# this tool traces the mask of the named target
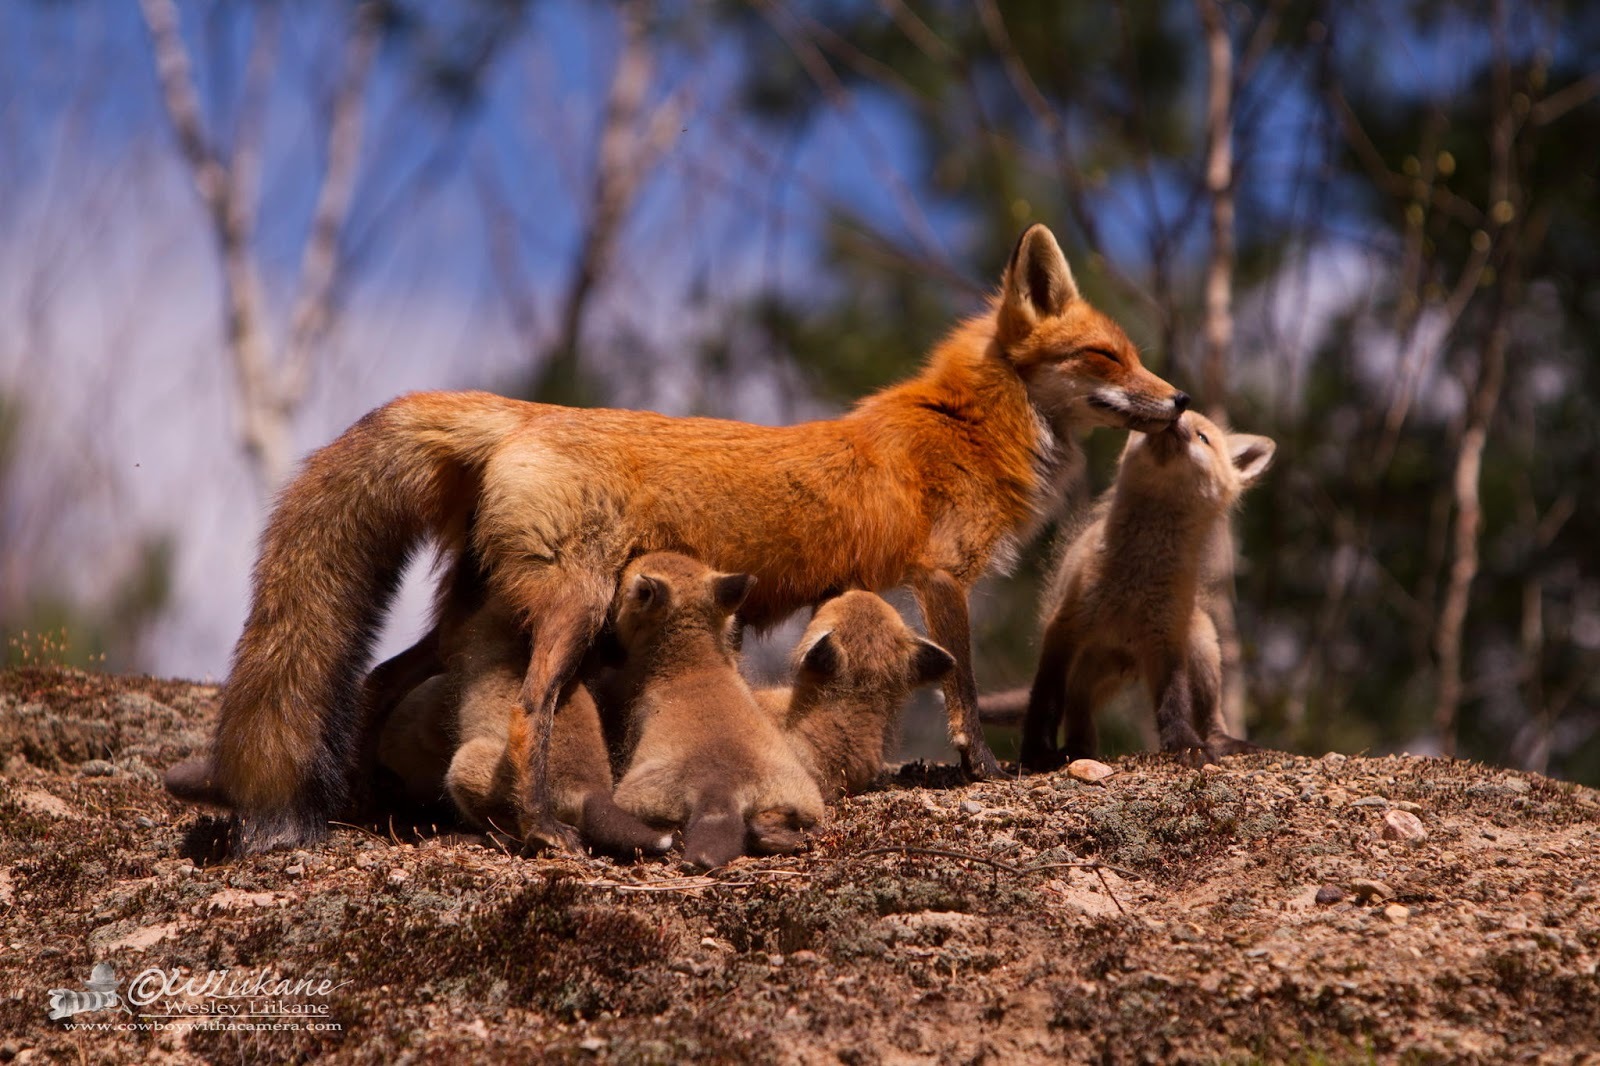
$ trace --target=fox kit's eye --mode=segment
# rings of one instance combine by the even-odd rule
[[[1084,349],[1086,354],[1098,355],[1116,364],[1121,365],[1123,360],[1115,353],[1107,349],[1097,348]]]
[[[1210,441],[1206,434],[1202,431],[1197,431],[1197,435],[1200,441],[1209,445]]]

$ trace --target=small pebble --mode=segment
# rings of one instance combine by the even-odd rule
[[[800,950],[790,954],[789,959],[794,963],[800,965],[817,965],[821,960],[817,953],[810,950]]]
[[[1355,801],[1350,805],[1353,807],[1387,807],[1390,805],[1387,798],[1379,795],[1372,795]]]
[[[1319,888],[1315,895],[1315,903],[1326,906],[1337,904],[1346,898],[1345,892],[1336,886],[1330,885],[1324,885]]]
[[[602,1038],[590,1036],[585,1038],[579,1042],[579,1048],[587,1052],[596,1053],[602,1051],[607,1047],[607,1042]]]
[[[155,827],[155,822],[149,818],[141,815],[135,818],[135,823],[138,827],[148,829]]]
[[[1406,924],[1410,914],[1410,909],[1401,904],[1395,903],[1386,906],[1383,911],[1384,917],[1395,924]]]
[[[782,954],[768,954],[767,961],[770,966],[776,967],[780,967],[784,964],[785,958]]]
[[[1505,787],[1518,794],[1525,794],[1529,792],[1531,788],[1530,783],[1525,779],[1517,777],[1507,777],[1504,782]]]
[[[1395,894],[1392,888],[1380,881],[1362,878],[1351,880],[1349,885],[1350,891],[1364,902],[1374,899],[1391,899]]]
[[[1429,833],[1415,814],[1401,810],[1389,810],[1384,814],[1382,834],[1384,839],[1420,842],[1427,839]]]
[[[961,811],[968,814],[976,814],[981,813],[984,809],[983,804],[972,800],[966,800],[961,802],[960,807]]]
[[[409,872],[403,869],[397,868],[390,871],[387,877],[387,883],[391,886],[398,886],[403,884],[408,880],[410,876]]]
[[[1322,757],[1321,761],[1324,767],[1330,769],[1336,769],[1342,766],[1347,760],[1347,756],[1336,752],[1328,752]]]
[[[303,877],[306,868],[302,862],[285,867],[284,872],[286,876],[293,878]],[[391,874],[391,883],[393,883],[393,877]]]
[[[117,768],[111,763],[105,760],[96,759],[87,761],[79,765],[79,772],[82,776],[91,777],[111,776],[117,773]]]
[[[1106,764],[1092,759],[1079,759],[1069,763],[1066,768],[1068,775],[1074,779],[1088,783],[1098,783],[1115,773],[1114,769]]]

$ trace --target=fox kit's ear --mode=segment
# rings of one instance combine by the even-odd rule
[[[664,604],[668,597],[668,591],[664,582],[645,574],[637,574],[627,590],[627,600],[629,605],[642,608]]]
[[[825,678],[830,678],[839,673],[844,665],[836,643],[832,636],[832,630],[825,631],[808,646],[801,657],[801,668]]]
[[[1003,277],[1000,314],[1002,333],[1015,337],[1024,334],[1042,318],[1059,315],[1069,303],[1078,297],[1078,290],[1070,268],[1052,232],[1043,224],[1034,224],[1021,235]]]
[[[1229,451],[1234,465],[1240,474],[1241,485],[1247,487],[1255,482],[1269,467],[1275,452],[1275,442],[1265,436],[1242,434],[1228,436]]]
[[[940,680],[956,666],[953,656],[939,645],[922,638],[917,638],[917,646],[912,659],[912,674],[915,684],[919,686]]]
[[[755,582],[753,574],[718,574],[713,580],[713,594],[718,607],[729,613],[735,612],[741,607]]]

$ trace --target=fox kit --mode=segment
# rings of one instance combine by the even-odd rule
[[[1022,234],[989,310],[957,326],[915,378],[870,396],[841,418],[783,427],[615,410],[562,408],[477,393],[416,393],[373,411],[310,458],[281,496],[264,532],[247,623],[236,646],[208,766],[199,776],[215,782],[237,811],[232,849],[242,854],[319,838],[349,793],[364,727],[361,681],[373,640],[409,556],[431,538],[453,556],[479,559],[490,591],[513,609],[532,646],[520,697],[529,719],[531,760],[518,801],[519,829],[530,844],[567,844],[571,833],[552,816],[547,756],[557,703],[604,623],[619,571],[642,551],[681,550],[720,570],[752,573],[758,580],[740,616],[760,630],[843,589],[913,587],[931,637],[957,658],[944,682],[951,739],[970,778],[999,772],[977,720],[966,597],[974,582],[1048,518],[1082,459],[1071,431],[1098,425],[1154,430],[1178,417],[1189,398],[1144,368],[1123,330],[1083,300],[1053,234],[1037,224]],[[374,672],[374,679],[434,674],[434,636]]]
[[[950,653],[913,632],[889,603],[871,592],[850,591],[821,605],[796,647],[793,687],[757,690],[756,699],[779,726],[828,801],[863,790],[879,775],[903,705],[913,689],[945,677],[956,664]]]
[[[762,712],[738,671],[728,639],[728,620],[752,590],[750,576],[721,574],[677,553],[650,553],[627,567],[618,590],[614,622],[616,635],[625,653],[624,682],[632,697],[628,713],[631,755],[614,797],[618,805],[650,823],[684,825],[684,861],[701,868],[717,867],[744,853],[748,842],[760,849],[769,823],[797,831],[783,836],[787,848],[798,842],[797,832],[815,824],[824,815],[820,790],[793,753],[776,723]]]
[[[404,698],[383,726],[379,742],[379,763],[399,776],[412,800],[426,804],[447,793],[458,813],[478,827],[509,827],[517,824],[513,801],[526,754],[528,731],[519,696],[528,646],[509,613],[491,603],[474,614],[466,625],[443,642],[450,672],[429,678]],[[586,686],[576,684],[558,707],[551,738],[551,786],[557,816],[576,827],[585,843],[612,855],[661,854],[671,847],[671,836],[651,829],[613,803],[613,777],[597,708]]]
[[[1093,711],[1128,680],[1141,678],[1153,702],[1162,750],[1173,752],[1199,751],[1212,758],[1250,746],[1225,734],[1220,710],[1221,662],[1216,631],[1206,605],[1215,576],[1206,570],[1232,549],[1227,517],[1234,502],[1269,466],[1276,445],[1265,437],[1228,433],[1192,411],[1162,431],[1130,436],[1113,486],[1097,500],[1088,523],[1066,546],[1043,601],[1048,612],[1040,663],[1028,698],[1020,757],[1025,768],[1039,770],[1096,753]],[[1065,757],[1055,743],[1064,716],[1066,725]]]

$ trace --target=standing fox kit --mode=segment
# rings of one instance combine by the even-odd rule
[[[872,592],[850,591],[821,605],[796,647],[793,687],[759,690],[755,696],[765,711],[781,726],[790,745],[829,801],[865,789],[879,775],[906,699],[915,688],[942,679],[956,666],[948,651],[914,633],[890,605]]]
[[[1160,432],[1131,435],[1112,487],[1097,500],[1087,525],[1067,544],[1045,596],[1047,615],[1040,663],[1029,696],[1022,734],[1021,761],[1028,770],[1052,769],[1069,758],[1093,756],[1098,743],[1092,713],[1129,679],[1140,678],[1153,701],[1162,750],[1172,752],[1203,751],[1209,759],[1250,746],[1225,734],[1220,705],[1222,674],[1217,634],[1207,606],[1214,563],[1232,550],[1228,524],[1229,509],[1269,466],[1276,445],[1265,437],[1229,433],[1191,412]],[[1065,755],[1057,746],[1057,731],[1065,718]]]
[[[684,826],[684,861],[701,868],[715,868],[746,852],[747,845],[758,850],[793,850],[801,832],[821,819],[824,805],[819,789],[788,745],[777,724],[761,710],[738,670],[728,636],[728,621],[752,591],[750,576],[721,574],[677,553],[650,553],[627,567],[617,592],[614,628],[626,658],[622,683],[631,696],[628,713],[629,765],[615,791],[615,803],[648,822]]]
[[[422,804],[438,800],[443,793],[467,822],[481,828],[515,826],[519,774],[525,772],[529,729],[519,701],[524,665],[528,657],[527,642],[508,612],[492,603],[473,614],[464,628],[440,637],[448,672],[430,678],[407,694],[383,725],[378,744],[378,762],[400,778],[411,800]],[[551,787],[557,817],[576,827],[586,845],[625,858],[639,852],[658,855],[671,847],[671,836],[651,829],[614,804],[611,767],[597,707],[586,686],[575,685],[558,707],[551,738]]]
[[[973,584],[1048,517],[1082,458],[1071,431],[1098,425],[1154,430],[1178,418],[1189,398],[1144,368],[1123,330],[1081,298],[1055,238],[1044,226],[1023,233],[989,310],[957,326],[916,377],[870,396],[841,418],[783,427],[521,402],[481,393],[428,393],[402,397],[371,413],[309,459],[280,497],[262,539],[248,619],[235,651],[208,765],[192,775],[214,783],[236,810],[233,851],[247,853],[319,839],[348,797],[365,725],[361,682],[375,636],[409,557],[431,538],[452,558],[481,563],[489,592],[512,610],[532,646],[519,697],[529,721],[529,761],[517,801],[519,830],[531,844],[571,844],[571,832],[553,817],[547,761],[556,706],[605,621],[619,571],[643,551],[680,550],[721,571],[747,572],[758,578],[740,618],[761,630],[844,589],[914,588],[930,637],[954,654],[956,665],[944,682],[951,739],[973,779],[999,772],[978,723],[966,597]],[[375,672],[406,690],[438,669],[434,635]]]

